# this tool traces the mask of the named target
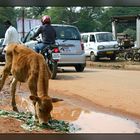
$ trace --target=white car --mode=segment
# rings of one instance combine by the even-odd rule
[[[58,66],[74,66],[77,72],[82,72],[84,69],[86,65],[86,60],[84,48],[83,43],[82,44],[80,33],[77,27],[71,25],[57,24],[53,24],[51,25],[55,28],[57,37],[56,38],[56,42],[57,44],[58,42],[61,55],[60,61],[58,62]],[[38,29],[40,27],[36,27],[32,29],[31,29],[24,39],[23,42],[23,43],[33,49],[34,49],[34,47],[37,43],[37,41],[31,40],[30,39],[33,35]]]
[[[102,57],[108,57],[112,60],[115,60],[116,56],[116,55],[118,52],[119,48],[118,43],[114,38],[112,34],[113,33],[107,32],[91,32],[87,33],[82,33],[81,36],[82,40],[84,43],[85,52],[86,56],[90,56],[90,59],[93,61],[95,61]]]

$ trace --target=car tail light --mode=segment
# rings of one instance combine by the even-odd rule
[[[81,42],[81,50],[84,50],[84,45],[82,41]]]
[[[54,50],[54,53],[58,53],[59,51],[59,49],[58,48],[54,48],[53,52]]]

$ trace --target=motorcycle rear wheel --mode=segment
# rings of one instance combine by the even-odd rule
[[[55,79],[57,75],[57,62],[51,62],[51,64],[49,64],[49,68],[50,68],[52,74],[51,75],[51,79]]]

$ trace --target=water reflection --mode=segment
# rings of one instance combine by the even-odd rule
[[[58,102],[53,104],[54,108],[52,113],[55,119],[63,120],[68,121],[74,121],[78,119],[81,113],[82,109],[77,107],[73,105],[68,104],[64,102]]]
[[[72,123],[79,125],[82,129],[78,132],[76,133],[139,133],[140,131],[140,130],[135,122],[132,121],[127,119],[115,116],[114,116],[107,114],[95,112],[92,112],[88,113],[84,111],[82,111],[78,119]]]
[[[133,121],[123,118],[116,116],[111,115],[103,113],[84,110],[74,105],[63,102],[55,104],[54,108],[53,115],[56,119],[60,119],[69,121],[75,124],[81,128],[82,129],[76,132],[78,133],[140,133],[140,129],[139,129],[137,124]]]

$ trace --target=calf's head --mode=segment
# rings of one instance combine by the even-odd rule
[[[53,108],[52,103],[52,99],[50,97],[46,96],[39,97],[37,96],[30,96],[30,99],[34,102],[36,103],[35,106],[36,115],[38,120],[40,124],[46,124],[48,121],[49,120],[51,119],[51,115],[50,112],[51,112]]]

